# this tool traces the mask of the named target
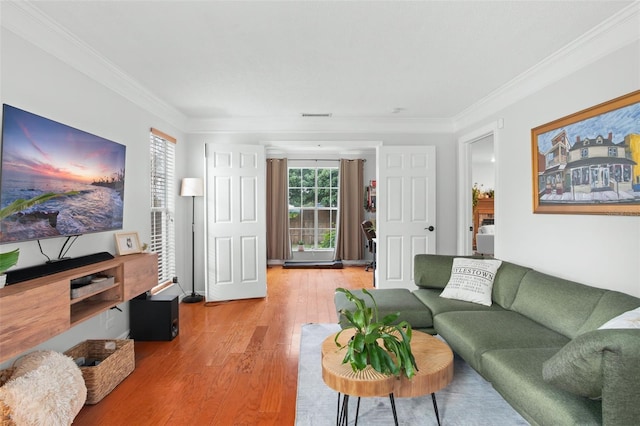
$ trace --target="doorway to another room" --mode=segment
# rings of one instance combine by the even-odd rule
[[[484,256],[495,256],[495,240],[496,220],[500,218],[496,213],[495,198],[499,191],[496,165],[499,159],[497,151],[498,141],[498,130],[502,125],[503,121],[499,120],[462,136],[458,140],[458,169],[460,178],[458,185],[458,233],[457,252],[461,255],[480,254]],[[483,241],[478,248],[478,239]]]
[[[489,135],[476,141],[471,144],[471,175],[473,183],[472,190],[472,210],[473,224],[472,247],[473,253],[485,256],[493,256],[494,252],[495,219],[494,214],[495,184],[495,160],[493,135]]]

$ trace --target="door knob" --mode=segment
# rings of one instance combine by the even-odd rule
[[[432,232],[436,229],[435,228],[434,226],[430,226],[424,229],[427,230],[431,232]]]

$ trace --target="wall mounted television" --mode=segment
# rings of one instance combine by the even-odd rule
[[[0,207],[4,208],[18,199],[29,200],[39,195],[52,193],[63,194],[10,215],[0,221],[0,244],[61,237],[67,237],[122,229],[123,216],[126,146],[3,103],[0,187]]]

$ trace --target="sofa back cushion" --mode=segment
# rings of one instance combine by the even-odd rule
[[[501,266],[497,273],[494,281],[492,298],[497,304],[506,309],[510,309],[516,297],[521,282],[524,276],[533,269],[508,262],[503,261]]]
[[[608,290],[604,293],[596,306],[586,321],[578,331],[578,335],[597,329],[602,325],[613,318],[617,317],[623,313],[640,307],[640,299],[620,292]]]
[[[453,259],[459,256],[424,254],[419,254],[414,257],[414,279],[415,285],[421,288],[438,289],[444,289],[450,278],[452,269]]]
[[[415,255],[414,262],[414,281],[417,286],[421,288],[432,289],[444,289],[450,279],[452,270],[453,259],[457,257],[469,257],[467,256],[435,255],[424,254]],[[492,300],[503,308],[509,309],[514,300],[517,293],[520,282],[527,272],[531,271],[531,269],[511,263],[503,261],[495,276],[492,293]]]
[[[572,339],[578,335],[580,330],[596,307],[606,290],[596,288],[545,274],[532,270],[523,277],[517,294],[511,309],[547,327]]]

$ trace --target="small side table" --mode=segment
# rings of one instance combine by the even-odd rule
[[[361,371],[355,373],[349,364],[341,364],[345,353],[334,344],[335,334],[326,338],[322,345],[322,373],[324,382],[331,388],[338,392],[338,407],[336,421],[337,425],[346,425],[348,421],[348,404],[349,396],[358,396],[358,402],[356,412],[356,426],[359,409],[360,397],[389,396],[395,424],[398,425],[397,415],[395,405],[395,397],[416,397],[431,393],[435,413],[439,426],[440,421],[435,393],[449,384],[453,377],[453,353],[446,343],[428,334],[413,330],[411,345],[418,369],[416,375],[412,378],[390,376],[379,373],[369,366]],[[353,334],[352,329],[342,333],[338,341],[342,344],[346,344]]]

